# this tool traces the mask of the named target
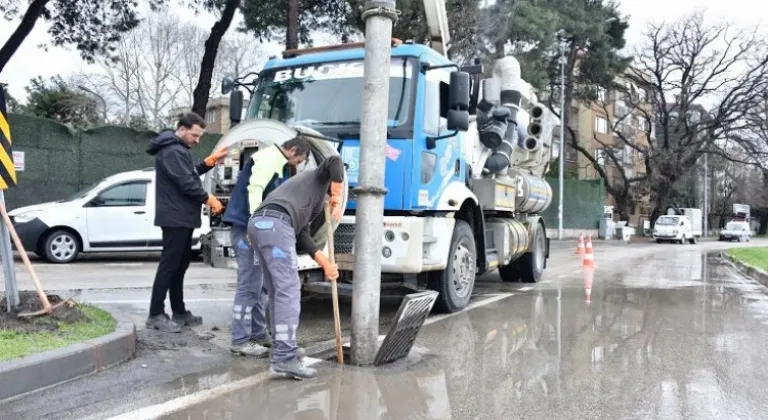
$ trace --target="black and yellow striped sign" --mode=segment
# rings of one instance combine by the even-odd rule
[[[4,89],[0,87],[0,174],[0,189],[5,190],[16,185],[17,181],[15,168],[12,156],[12,140],[7,115],[6,99]]]

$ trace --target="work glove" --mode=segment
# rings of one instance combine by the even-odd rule
[[[207,167],[212,167],[215,165],[218,160],[226,156],[228,152],[228,148],[222,148],[221,150],[215,151],[207,157],[206,157],[204,161]]]
[[[339,276],[337,264],[332,263],[322,251],[317,251],[314,256],[314,259],[322,268],[326,277],[332,281],[337,280]]]
[[[207,203],[210,207],[210,211],[212,215],[216,215],[222,212],[224,208],[222,204],[217,198],[212,195],[211,196],[210,193],[208,198]]]
[[[330,188],[330,210],[332,218],[338,223],[343,215],[344,210],[342,206],[342,192],[343,184],[340,182],[332,182]]]

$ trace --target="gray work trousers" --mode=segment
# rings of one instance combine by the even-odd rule
[[[247,240],[247,230],[243,227],[232,224],[231,237],[231,243],[235,252],[237,267],[237,288],[234,299],[232,321],[232,335],[231,344],[236,345],[244,344],[250,339],[260,339],[265,338],[267,334],[265,314],[265,308],[267,296],[263,291],[263,276],[259,260]]]
[[[298,349],[296,335],[299,322],[301,303],[301,289],[297,266],[296,237],[287,215],[267,210],[258,212],[249,220],[248,235],[260,260],[265,284],[269,297],[268,305],[273,342],[271,359],[273,364],[296,359]]]

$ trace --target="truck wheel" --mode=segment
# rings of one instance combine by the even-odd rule
[[[462,220],[456,220],[451,243],[447,266],[443,271],[429,273],[429,289],[439,292],[435,307],[438,311],[451,313],[460,311],[469,304],[474,285],[476,272],[476,250],[473,232],[468,223]]]
[[[499,272],[502,282],[516,282],[520,280],[520,274],[518,264],[518,260],[514,260],[508,264],[499,268]]]
[[[525,254],[516,262],[522,281],[526,283],[534,283],[539,281],[543,274],[546,255],[546,238],[544,230],[541,226],[537,226],[534,236],[533,243],[533,251]]]

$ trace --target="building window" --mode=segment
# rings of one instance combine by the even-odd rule
[[[599,87],[598,86],[597,93],[597,97],[599,102],[604,103],[606,102],[606,92],[605,88]]]
[[[607,134],[608,132],[608,122],[605,118],[597,117],[595,119],[595,129],[598,133],[603,134]]]
[[[595,161],[596,159],[598,165],[602,167],[605,167],[605,154],[604,150],[600,149],[596,149],[595,152]]]

